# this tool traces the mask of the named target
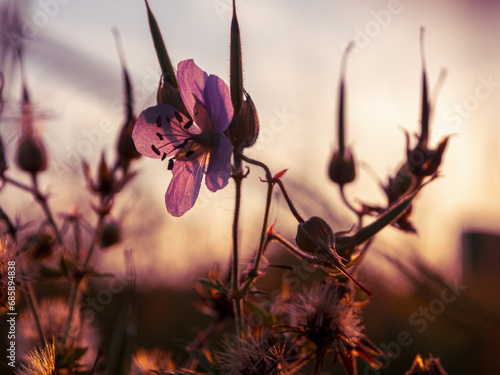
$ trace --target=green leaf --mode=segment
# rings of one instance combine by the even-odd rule
[[[204,287],[208,289],[213,289],[217,290],[222,293],[226,293],[227,295],[228,291],[227,288],[219,281],[221,280],[216,280],[215,282],[205,279],[199,279],[198,282]]]
[[[220,375],[214,364],[208,358],[203,351],[195,349],[191,349],[186,343],[180,340],[175,340],[176,344],[186,351],[191,357],[198,361],[199,365],[211,374],[216,375]]]

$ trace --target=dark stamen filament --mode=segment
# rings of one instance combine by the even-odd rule
[[[190,138],[186,138],[181,144],[174,146],[174,149],[178,149],[182,148],[188,143],[189,139]]]

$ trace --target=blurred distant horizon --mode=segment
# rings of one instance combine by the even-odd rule
[[[500,5],[493,1],[295,1],[239,0],[237,4],[242,37],[245,86],[257,106],[262,128],[259,141],[247,154],[267,162],[274,172],[288,168],[284,181],[293,185],[294,201],[301,212],[328,218],[335,230],[349,230],[356,219],[340,204],[337,188],[327,180],[326,169],[334,145],[339,73],[343,50],[350,41],[356,42],[347,67],[347,139],[356,154],[359,167],[357,181],[346,189],[349,198],[385,204],[380,186],[402,163],[406,146],[403,128],[413,134],[419,126],[421,86],[420,28],[425,27],[425,58],[432,91],[443,67],[447,73],[443,86],[431,96],[435,105],[431,134],[432,146],[444,135],[453,134],[441,170],[443,176],[424,188],[413,209],[418,236],[402,235],[388,228],[375,240],[375,246],[403,256],[417,253],[445,274],[453,275],[461,271],[460,234],[470,229],[500,234],[500,142],[498,101],[500,97],[500,38]],[[144,2],[50,0],[14,2],[20,8],[25,76],[48,149],[53,156],[48,176],[42,178],[56,208],[76,203],[82,211],[89,210],[83,189],[74,185],[74,178],[81,179],[81,159],[96,164],[102,150],[111,150],[124,119],[122,74],[111,29],[119,30],[135,95],[135,115],[153,104],[160,71],[150,36]],[[169,216],[164,208],[164,195],[170,176],[164,165],[144,158],[135,167],[140,172],[128,193],[132,199],[117,202],[125,228],[125,243],[103,257],[107,267],[123,269],[122,248],[133,248],[139,273],[149,282],[157,280],[173,283],[179,276],[194,277],[191,273],[218,262],[225,268],[230,251],[230,228],[233,200],[233,186],[214,194],[204,189],[195,209],[179,220]],[[158,20],[174,66],[181,60],[193,58],[206,72],[216,74],[228,82],[231,2],[226,0],[178,2],[153,0],[149,3]],[[19,70],[12,69],[12,80],[4,95],[7,100],[0,131],[6,145],[17,140],[16,121],[21,90]],[[258,231],[265,189],[259,181],[260,171],[253,170],[245,190],[250,193],[243,207],[243,226]],[[296,229],[289,215],[274,204],[270,221],[288,238],[293,239]],[[11,213],[29,210],[21,192],[10,190],[11,200],[1,203]],[[242,248],[248,257],[258,244],[254,232],[244,233]],[[146,241],[137,238],[148,229],[154,234]],[[12,152],[9,146],[11,172],[16,174]],[[184,237],[173,238],[172,233],[185,233]],[[378,264],[375,255],[366,264]],[[80,193],[82,202],[73,202]]]

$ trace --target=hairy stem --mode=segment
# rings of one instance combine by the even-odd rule
[[[239,222],[239,218],[241,203],[241,190],[243,175],[241,170],[238,170],[233,177],[235,184],[235,206],[232,230],[233,249],[232,274],[232,295],[234,300],[236,331],[239,337],[241,335],[243,327],[243,322],[241,304],[242,294],[239,289],[239,247],[238,242]]]
[[[270,209],[272,198],[272,193],[274,184],[268,180],[268,187],[266,199],[266,203],[265,210],[261,232],[259,247],[255,258],[253,268],[251,273],[248,279],[242,289],[244,294],[251,286],[257,275],[260,264],[265,247],[266,242],[267,244],[266,237]]]
[[[39,318],[37,306],[36,296],[31,281],[27,281],[26,284],[27,291],[24,293],[25,299],[29,309],[31,312],[35,322],[35,324],[39,337],[41,343],[45,342],[43,332]]]
[[[276,178],[272,180],[278,184],[287,203],[290,210],[299,223],[304,223],[305,221],[302,217],[298,212],[292,202],[284,186],[283,182],[278,178]]]
[[[38,187],[38,182],[36,174],[32,174],[33,192],[34,196],[36,200],[41,206],[46,216],[49,223],[53,229],[57,240],[59,244],[64,245],[63,242],[62,237],[56,223],[54,219],[46,198],[40,191]]]

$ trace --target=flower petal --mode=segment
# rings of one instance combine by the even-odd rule
[[[210,191],[214,192],[226,186],[231,175],[231,163],[232,145],[229,139],[225,135],[220,135],[214,139],[214,143],[211,149],[209,162],[206,174],[206,185]]]
[[[178,66],[177,79],[182,100],[190,116],[194,119],[195,115],[195,106],[198,101],[204,104],[204,98],[203,94],[208,75],[196,65],[192,59],[179,62]]]
[[[179,217],[185,214],[188,210],[192,208],[198,196],[203,176],[204,168],[206,161],[206,155],[202,155],[200,158],[189,161],[178,161],[174,163],[173,172],[173,177],[166,192],[165,199],[167,210],[170,214],[176,217]]]
[[[233,117],[233,107],[229,88],[223,80],[214,75],[210,75],[206,81],[203,95],[205,106],[210,117],[212,126],[212,132],[220,134],[226,130]]]
[[[133,130],[132,136],[136,149],[145,156],[152,158],[162,158],[164,154],[168,155],[175,150],[177,146],[185,140],[191,134],[200,132],[196,125],[189,126],[189,131],[184,127],[189,121],[185,116],[170,105],[164,104],[151,107],[143,111],[139,116]]]

